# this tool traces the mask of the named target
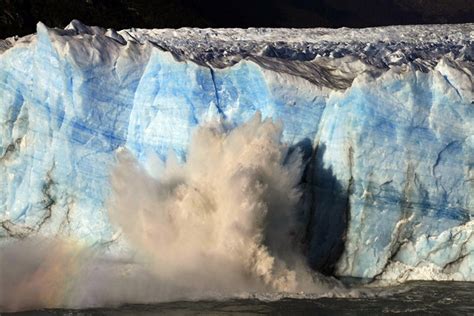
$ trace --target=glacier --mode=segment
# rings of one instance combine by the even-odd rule
[[[303,178],[305,210],[302,215],[307,226],[305,239],[309,264],[316,270],[339,276],[396,280],[426,279],[474,281],[474,102],[472,82],[474,67],[474,24],[450,25],[402,26],[362,29],[168,29],[153,30],[133,29],[118,31],[88,26],[74,20],[63,30],[37,24],[37,33],[20,38],[14,37],[0,41],[0,242],[37,236],[67,236],[92,244],[109,244],[118,238],[109,220],[106,204],[110,191],[110,174],[118,148],[126,148],[144,164],[155,155],[165,160],[174,152],[180,161],[185,161],[190,137],[195,128],[212,119],[219,118],[237,127],[252,118],[256,112],[283,123],[283,141],[302,151],[307,164]]]

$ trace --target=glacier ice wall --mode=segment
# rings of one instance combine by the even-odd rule
[[[91,243],[107,243],[116,237],[105,210],[105,203],[110,192],[109,176],[117,148],[125,146],[143,162],[155,154],[165,160],[171,151],[184,160],[190,136],[195,127],[212,118],[221,118],[236,126],[250,119],[257,111],[284,124],[284,141],[302,150],[308,163],[304,178],[307,229],[306,244],[310,264],[318,270],[343,276],[395,279],[441,279],[474,280],[474,111],[472,86],[474,25],[394,27],[359,30],[282,30],[260,29],[238,30],[125,30],[118,32],[83,25],[74,20],[65,30],[49,29],[39,22],[36,35],[0,41],[0,234],[4,240],[36,235],[66,235]]]

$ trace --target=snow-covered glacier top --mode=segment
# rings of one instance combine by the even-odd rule
[[[261,43],[284,41],[288,43],[297,42],[304,42],[315,43],[327,41],[346,42],[375,42],[379,41],[392,42],[424,43],[431,42],[449,41],[456,42],[474,39],[474,27],[472,23],[468,24],[434,25],[410,25],[375,27],[357,29],[351,28],[251,28],[244,29],[240,28],[209,28],[205,29],[195,28],[165,29],[127,29],[120,31],[121,35],[128,34],[140,41],[147,40],[160,37],[201,41],[223,41],[227,42],[250,41]],[[77,22],[72,22],[70,28],[74,27]]]
[[[402,26],[359,29],[195,29],[114,30],[87,26],[73,20],[64,30],[48,28],[39,22],[36,35],[0,40],[0,179],[9,179],[0,183],[0,237],[23,238],[37,234],[67,235],[92,243],[111,245],[119,234],[110,222],[106,205],[111,190],[110,175],[119,149],[125,148],[146,167],[151,156],[166,160],[171,151],[185,162],[192,133],[210,119],[216,118],[228,121],[230,126],[240,126],[258,113],[283,123],[282,140],[293,148],[300,148],[307,165],[303,180],[303,204],[309,208],[304,214],[306,251],[309,264],[317,270],[344,276],[402,279],[412,278],[474,280],[474,109],[473,105],[474,41],[474,24]]]
[[[410,62],[418,59],[429,60],[436,59],[443,55],[450,54],[454,57],[472,61],[474,57],[472,46],[474,39],[474,24],[440,25],[414,25],[379,27],[356,29],[347,28],[331,29],[327,28],[297,29],[254,28],[242,29],[235,28],[215,29],[184,28],[176,29],[126,29],[116,32],[115,30],[87,26],[74,19],[64,30],[56,29],[57,34],[70,35],[74,34],[91,35],[104,35],[114,39],[123,44],[127,42],[150,43],[172,52],[178,57],[189,59],[199,62],[209,62],[216,66],[224,66],[238,62],[242,58],[254,56],[274,57],[291,60],[311,60],[317,57],[340,57],[352,55],[380,66]],[[20,39],[13,37],[0,42],[0,52],[11,46],[17,41],[29,41],[29,36]]]
[[[314,29],[279,29],[261,28],[239,29],[206,29],[182,28],[177,30],[167,29],[135,29],[123,30],[117,33],[125,40],[154,43],[178,56],[193,60],[199,63],[209,63],[214,66],[223,67],[237,62],[242,58],[257,57],[275,57],[280,59],[296,61],[306,61],[324,57],[338,58],[346,56],[353,56],[370,64],[380,68],[412,62],[422,68],[433,66],[442,55],[451,54],[455,58],[472,61],[474,57],[472,46],[474,39],[474,24],[463,24],[459,25],[425,25],[380,27],[360,29],[341,28],[337,29],[318,28]]]
[[[362,72],[375,76],[390,68],[408,65],[425,72],[434,67],[442,57],[447,57],[460,63],[472,72],[472,60],[474,60],[474,24],[442,25],[418,25],[379,27],[359,29],[342,28],[338,29],[319,28],[311,29],[283,29],[261,28],[237,29],[204,29],[192,28],[170,29],[129,29],[118,31],[92,26],[87,26],[74,19],[65,29],[48,29],[55,34],[58,42],[68,41],[68,46],[73,47],[90,37],[102,37],[112,39],[122,46],[134,43],[151,46],[171,53],[178,60],[190,60],[200,65],[221,68],[229,67],[244,59],[252,61],[263,68],[302,77],[316,84],[326,86],[333,89],[346,89],[355,77]],[[35,39],[34,34],[21,38],[13,37],[0,41],[0,53],[12,46],[26,44]]]

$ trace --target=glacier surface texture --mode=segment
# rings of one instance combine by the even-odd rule
[[[186,159],[186,150],[192,131],[202,123],[219,117],[236,126],[250,119],[256,112],[282,122],[284,141],[301,149],[308,162],[302,182],[305,188],[304,203],[307,207],[307,254],[310,265],[317,270],[343,276],[406,280],[411,279],[474,280],[474,105],[472,81],[474,68],[474,24],[434,26],[411,26],[362,29],[319,29],[295,30],[249,29],[110,30],[88,26],[74,20],[65,30],[51,29],[39,23],[36,34],[20,38],[10,38],[0,41],[0,234],[2,241],[36,235],[65,235],[92,243],[106,243],[115,238],[105,207],[110,190],[109,178],[118,148],[127,147],[142,163],[155,154],[165,160],[171,151],[181,159]]]

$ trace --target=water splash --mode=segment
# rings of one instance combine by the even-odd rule
[[[313,275],[308,269],[293,237],[297,228],[296,213],[301,194],[299,186],[303,168],[301,154],[297,151],[289,153],[287,144],[281,142],[282,127],[269,119],[263,120],[258,112],[249,122],[228,131],[220,125],[211,124],[198,128],[192,138],[186,161],[182,165],[171,155],[165,164],[156,164],[151,174],[143,169],[126,149],[118,153],[118,164],[113,173],[112,182],[114,194],[109,207],[111,221],[119,226],[127,240],[138,250],[154,272],[162,279],[172,280],[183,286],[190,285],[198,290],[241,291],[266,291],[289,292],[315,290]]]

